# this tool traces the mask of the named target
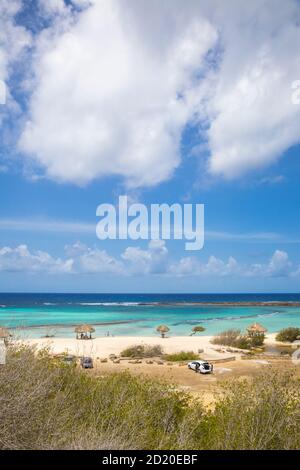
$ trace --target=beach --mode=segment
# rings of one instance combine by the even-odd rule
[[[22,340],[26,343],[39,349],[46,348],[53,354],[60,354],[65,353],[80,356],[88,355],[94,358],[106,358],[111,354],[120,355],[123,350],[134,345],[161,345],[165,354],[171,354],[183,351],[193,351],[195,354],[201,352],[201,356],[205,359],[225,359],[232,356],[241,357],[242,351],[235,353],[226,351],[225,347],[211,344],[212,336],[190,336],[168,337],[164,338],[151,336],[152,337],[106,337],[96,338],[89,340],[81,340],[74,338],[46,338],[30,339]],[[266,336],[265,343],[267,346],[275,343],[275,334],[270,334]]]

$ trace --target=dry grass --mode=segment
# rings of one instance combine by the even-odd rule
[[[50,357],[46,350],[38,354],[33,349],[10,346],[7,365],[0,367],[0,449],[7,449],[293,449],[300,449],[300,384],[291,373],[271,368],[251,379],[231,381],[225,385],[223,393],[216,401],[213,409],[208,409],[199,401],[191,400],[190,396],[169,385],[142,377],[134,377],[127,373],[114,374],[100,378]]]

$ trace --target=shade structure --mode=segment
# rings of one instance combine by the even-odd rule
[[[91,325],[87,324],[84,324],[76,326],[75,331],[75,332],[78,338],[78,335],[84,335],[86,338],[89,333],[91,339],[91,334],[96,331],[95,330]]]
[[[169,330],[169,327],[165,325],[159,325],[156,329],[156,331],[160,333],[163,338],[165,336],[165,332],[166,334]]]
[[[260,324],[259,323],[255,323],[246,328],[249,333],[264,333],[268,330]]]

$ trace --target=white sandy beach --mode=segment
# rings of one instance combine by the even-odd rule
[[[192,351],[196,353],[203,349],[201,356],[206,359],[217,359],[229,357],[234,355],[238,357],[241,354],[226,352],[224,347],[211,344],[212,336],[177,336],[164,338],[156,337],[129,337],[121,336],[119,337],[103,337],[90,340],[78,340],[75,338],[50,338],[28,339],[23,342],[35,346],[38,348],[49,348],[50,352],[54,354],[66,353],[78,356],[88,355],[97,358],[103,358],[107,357],[111,354],[119,355],[124,349],[130,346],[139,344],[150,345],[161,345],[165,353],[169,354],[181,351]],[[271,344],[275,342],[275,334],[269,334],[266,338],[265,344]],[[221,347],[222,352],[218,351]]]

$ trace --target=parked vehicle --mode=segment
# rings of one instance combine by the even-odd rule
[[[200,361],[193,361],[189,363],[188,364],[188,368],[195,371],[197,374],[197,372],[203,374],[208,374],[213,372],[213,364],[210,363],[206,361],[202,361],[198,360]]]
[[[90,357],[82,357],[80,363],[81,361],[81,364],[82,368],[86,369],[90,369],[93,368],[93,359]]]

